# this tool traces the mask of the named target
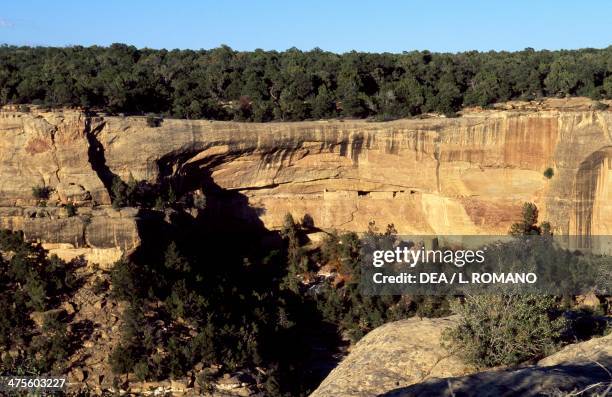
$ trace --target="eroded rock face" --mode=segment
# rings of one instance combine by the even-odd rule
[[[0,207],[34,205],[36,200],[32,195],[32,187],[37,186],[49,186],[55,189],[56,199],[64,202],[73,197],[77,189],[91,193],[94,199],[101,202],[108,202],[108,195],[104,187],[89,163],[87,133],[89,120],[83,113],[74,111],[25,113],[2,111],[0,115],[0,179],[2,183],[0,189]]]
[[[473,112],[456,119],[437,118],[418,120],[402,120],[384,123],[361,121],[329,121],[257,124],[195,120],[165,120],[160,127],[150,128],[142,117],[90,117],[76,111],[19,113],[14,111],[0,111],[0,206],[9,208],[33,206],[37,201],[32,196],[32,186],[46,185],[55,189],[49,201],[108,205],[110,182],[114,176],[156,183],[171,177],[186,191],[202,188],[206,194],[212,187],[236,191],[244,194],[267,228],[280,228],[285,213],[290,212],[297,219],[308,213],[319,228],[366,231],[370,220],[382,227],[391,222],[400,234],[506,234],[510,224],[518,219],[522,202],[534,201],[540,210],[540,219],[550,221],[556,234],[605,234],[612,230],[611,172],[612,162],[612,112],[591,110],[581,102],[580,106],[551,107],[538,111],[527,108]],[[550,166],[555,175],[549,180],[542,173]],[[67,231],[69,242],[79,238]],[[11,223],[18,226],[20,221],[13,217]],[[0,215],[6,225],[7,215]]]
[[[77,214],[73,216],[67,216],[62,208],[56,207],[0,207],[0,229],[22,230],[25,240],[41,242],[47,250],[65,260],[70,260],[82,255],[88,260],[99,265],[108,266],[120,259],[123,253],[131,252],[140,245],[139,221],[147,215],[140,215],[138,210],[131,208],[127,208],[120,211],[107,207],[94,209],[88,208],[79,208]]]
[[[421,382],[431,378],[462,375],[471,372],[471,368],[462,363],[460,359],[450,355],[440,344],[442,332],[447,328],[456,324],[457,318],[453,317],[434,319],[425,319],[412,318],[386,324],[370,332],[351,349],[350,353],[327,377],[311,395],[313,397],[345,397],[374,396],[398,388]]]

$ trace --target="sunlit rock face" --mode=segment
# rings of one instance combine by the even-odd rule
[[[165,119],[160,127],[148,127],[143,117],[91,117],[77,111],[21,113],[7,110],[0,113],[0,198],[2,224],[20,228],[19,215],[7,215],[11,208],[33,206],[38,201],[32,197],[32,186],[46,185],[54,189],[47,205],[71,201],[86,205],[110,205],[109,180],[114,176],[158,183],[169,178],[178,181],[182,192],[203,188],[205,193],[221,188],[243,194],[267,228],[279,228],[286,212],[298,219],[308,213],[320,229],[365,231],[372,220],[382,229],[392,222],[400,234],[504,234],[519,217],[521,205],[528,200],[537,204],[541,220],[549,220],[557,234],[598,235],[612,232],[611,167],[612,150],[611,111],[595,111],[583,100],[579,106],[546,105],[506,110],[467,112],[460,118],[436,118],[387,122],[349,121],[324,121],[264,124]],[[53,231],[59,239],[78,240],[69,230],[66,237]],[[115,242],[110,238],[96,243],[114,248]],[[548,167],[555,172],[551,179],[543,175]]]

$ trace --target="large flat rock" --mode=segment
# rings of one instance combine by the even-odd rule
[[[568,346],[556,353],[540,361],[538,365],[524,368],[486,371],[464,376],[429,380],[419,384],[394,390],[385,394],[379,393],[386,397],[397,397],[478,396],[488,397],[509,396],[528,396],[567,395],[567,393],[585,391],[582,395],[609,395],[612,390],[612,334]]]
[[[352,348],[349,355],[334,369],[311,395],[311,397],[359,397],[374,396],[391,390],[420,382],[430,378],[454,376],[469,373],[472,369],[462,363],[458,357],[452,356],[441,346],[441,334],[447,328],[456,324],[457,318],[453,317],[430,319],[412,318],[386,324],[371,331]]]

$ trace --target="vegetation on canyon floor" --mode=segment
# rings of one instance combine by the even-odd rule
[[[249,224],[235,214],[239,196],[236,192],[218,192],[205,197],[187,199],[184,194],[170,201],[164,194],[164,205],[142,217],[140,247],[113,267],[108,284],[94,286],[94,291],[110,291],[112,297],[127,304],[121,323],[120,340],[107,359],[120,386],[123,381],[178,379],[197,372],[196,382],[208,390],[221,373],[240,371],[269,396],[306,395],[314,389],[335,363],[344,346],[357,341],[369,331],[387,322],[412,316],[433,317],[450,314],[453,298],[428,296],[364,296],[359,289],[361,247],[364,242],[382,247],[393,247],[398,237],[392,224],[380,232],[374,222],[363,236],[352,233],[328,233],[320,244],[312,245],[306,234],[318,231],[310,216],[298,221],[288,214],[281,232],[268,231],[260,225]],[[73,272],[79,261],[67,264],[54,257],[49,258],[39,245],[26,243],[19,233],[1,232],[0,237],[0,299],[0,341],[4,352],[1,373],[62,371],[62,365],[83,340],[80,330],[58,307],[79,287]],[[554,297],[499,297],[469,298],[453,309],[463,314],[463,321],[450,337],[451,349],[460,350],[470,362],[483,366],[518,363],[537,358],[559,346],[578,322],[562,322],[563,301]],[[519,235],[547,234],[551,230],[538,222],[537,206],[525,203],[522,220],[512,228]],[[126,183],[114,182],[115,197],[125,201],[122,205],[154,202],[153,198],[136,191],[149,188],[131,180]],[[577,316],[584,329],[582,339],[602,330],[587,313]],[[184,211],[192,208],[197,200],[199,211],[197,215]],[[44,313],[45,320],[37,324],[37,313]],[[231,208],[231,215],[223,211],[225,207]]]
[[[66,263],[54,256],[48,257],[46,252],[39,244],[31,244],[24,241],[22,234],[0,229],[0,317],[0,374],[36,375],[50,372],[61,373],[66,369],[67,359],[77,346],[79,341],[78,326],[68,332],[66,315],[59,307],[63,301],[69,298],[78,286],[78,282],[74,275],[74,268],[79,265],[78,261]]]
[[[428,307],[427,315],[448,314],[448,305],[439,307],[428,300],[395,296],[377,297],[362,296],[357,289],[360,243],[356,234],[330,235],[321,247],[313,250],[306,247],[306,222],[296,222],[289,215],[280,234],[283,240],[279,250],[265,251],[258,248],[248,252],[247,236],[232,234],[224,235],[195,233],[199,238],[188,237],[197,230],[181,222],[180,235],[167,240],[160,255],[148,255],[147,266],[138,266],[138,259],[121,261],[114,268],[111,281],[114,297],[129,302],[129,308],[125,315],[121,342],[110,357],[113,368],[118,374],[130,372],[138,379],[156,380],[183,376],[200,362],[206,367],[222,362],[225,370],[246,370],[258,384],[262,384],[268,395],[306,395],[322,378],[316,367],[327,363],[338,348],[352,340],[356,340],[375,327],[387,322],[421,313],[420,307]],[[317,281],[316,271],[321,263],[335,263],[339,277]],[[392,228],[380,234],[372,229],[365,238],[393,239]],[[206,385],[211,379],[204,373],[199,381]],[[256,371],[258,367],[266,368],[266,376]],[[160,320],[164,323],[164,330],[156,326]]]
[[[225,46],[210,50],[163,50],[141,49],[121,44],[114,44],[109,47],[0,47],[0,104],[40,104],[48,106],[77,106],[115,113],[144,114],[150,113],[179,118],[252,121],[323,119],[336,117],[392,119],[434,112],[451,115],[466,106],[485,106],[514,99],[528,100],[546,96],[587,96],[594,99],[612,98],[612,48],[551,51],[527,49],[516,52],[468,52],[453,54],[416,51],[399,54],[350,52],[341,55],[316,49],[305,52],[295,49],[282,52],[257,50],[252,52],[235,51]],[[151,127],[159,126],[162,119],[151,115],[146,122]],[[607,105],[598,103],[602,110]]]

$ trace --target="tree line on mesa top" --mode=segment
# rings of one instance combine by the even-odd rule
[[[476,105],[484,106],[513,99],[533,99],[549,96],[586,96],[595,99],[612,98],[612,48],[551,51],[527,49],[516,52],[494,52],[432,53],[428,51],[415,51],[398,54],[353,52],[337,54],[316,49],[304,52],[294,48],[282,52],[258,50],[250,52],[235,51],[226,46],[208,50],[165,50],[139,49],[121,43],[106,47],[32,47],[0,46],[0,104],[37,104],[54,107],[75,106],[114,113],[141,114],[152,113],[175,118],[256,121],[323,119],[336,117],[389,119],[414,116],[430,112],[452,115],[462,107]]]

